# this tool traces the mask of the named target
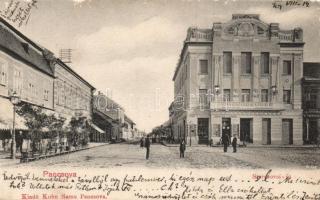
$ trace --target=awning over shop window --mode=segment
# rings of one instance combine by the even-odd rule
[[[11,102],[7,99],[3,98],[0,98],[0,129],[10,129],[12,128],[13,120],[13,106]],[[16,117],[15,122],[15,128],[18,129],[27,129],[27,127],[25,126],[23,117],[21,117],[17,114],[14,116]]]
[[[106,132],[101,129],[96,125],[92,123],[91,122],[90,126],[100,133],[104,133]]]

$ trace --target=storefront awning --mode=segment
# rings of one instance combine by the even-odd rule
[[[100,133],[104,133],[106,132],[101,129],[96,125],[92,123],[91,122],[90,126]]]

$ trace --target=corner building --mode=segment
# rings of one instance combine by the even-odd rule
[[[196,144],[207,144],[211,140],[215,143],[219,143],[222,134],[227,134],[231,137],[236,135],[241,142],[259,144],[293,144],[298,145],[303,144],[303,125],[301,103],[301,81],[303,74],[303,29],[282,30],[277,22],[268,24],[260,20],[259,15],[251,14],[234,14],[230,22],[222,23],[213,23],[212,29],[201,29],[194,27],[188,29],[187,34],[173,78],[174,84],[174,111],[172,119],[173,133],[175,140],[185,139],[187,143]]]

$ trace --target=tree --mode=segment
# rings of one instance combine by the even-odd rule
[[[80,115],[81,116],[73,117],[72,117],[69,123],[69,125],[71,132],[68,137],[69,143],[73,144],[73,146],[86,145],[88,144],[89,140],[89,122],[87,118],[87,117]]]
[[[20,116],[22,116],[25,120],[25,125],[31,130],[29,131],[34,131],[38,130],[38,131],[42,130],[42,128],[46,127],[48,123],[47,121],[47,117],[49,117],[44,113],[42,112],[42,108],[32,105],[28,103],[21,103],[17,106],[16,113]]]

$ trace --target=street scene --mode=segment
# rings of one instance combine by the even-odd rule
[[[213,168],[319,168],[320,120],[320,41],[314,40],[315,28],[308,20],[314,20],[313,15],[318,6],[316,2],[303,20],[295,22],[272,17],[266,12],[247,12],[244,3],[235,3],[226,14],[215,8],[222,15],[216,16],[195,14],[200,18],[196,20],[191,16],[185,16],[187,20],[178,24],[174,23],[181,11],[174,11],[158,2],[142,4],[149,10],[161,7],[162,13],[157,17],[133,10],[129,20],[121,11],[112,19],[102,9],[108,4],[100,1],[67,1],[58,5],[46,2],[14,0],[1,4],[0,33],[0,166],[35,167],[56,166],[93,167],[106,168],[122,166]],[[66,13],[71,9],[77,13],[86,12],[81,23]],[[192,10],[194,3],[187,4],[177,1],[173,6]],[[45,13],[46,9],[56,9],[62,16],[67,15],[67,23],[63,23],[64,18],[54,13]],[[270,12],[277,14],[276,8],[267,3],[260,6]],[[50,31],[50,22],[54,18],[52,22],[57,28],[54,35]],[[123,9],[122,4],[113,4],[114,9]],[[304,9],[311,6],[305,2],[298,9]],[[207,9],[206,5],[198,3],[201,9]],[[237,6],[244,12],[238,12]],[[93,19],[93,13],[99,17]],[[160,32],[154,31],[159,26]],[[160,46],[154,48],[153,43]],[[135,7],[141,5],[133,3]]]
[[[319,153],[320,149],[312,148],[305,149],[297,148],[240,148],[237,154],[230,152],[224,153],[222,148],[201,146],[197,146],[187,147],[184,159],[179,158],[179,146],[166,146],[159,144],[152,144],[150,151],[150,156],[149,160],[145,160],[146,149],[133,144],[113,144],[98,146],[89,150],[81,151],[76,153],[59,156],[22,164],[16,165],[17,168],[22,168],[29,166],[36,168],[45,168],[49,167],[58,168],[68,167],[85,168],[106,168],[129,167],[141,167],[160,168],[164,167],[175,168],[188,168],[192,169],[211,168],[225,168],[248,169],[275,168],[312,169],[319,169],[320,162]]]

